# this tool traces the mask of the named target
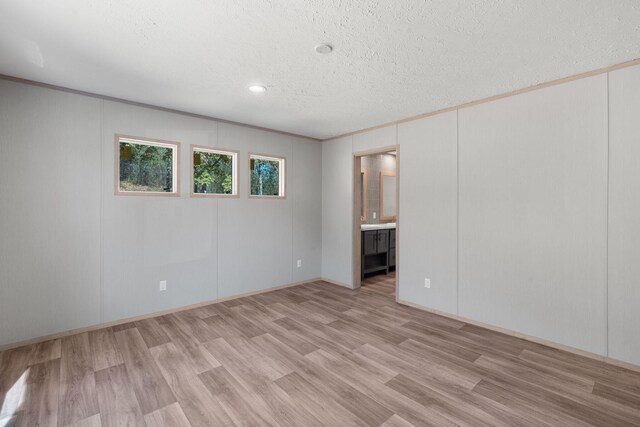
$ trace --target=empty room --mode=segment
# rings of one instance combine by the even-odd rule
[[[633,0],[414,0],[398,1],[186,0],[182,1],[0,0],[0,427],[363,426],[640,426],[640,2]]]

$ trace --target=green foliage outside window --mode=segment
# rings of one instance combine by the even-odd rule
[[[256,158],[252,158],[250,161],[251,177],[251,195],[278,196],[280,195],[280,180],[279,176],[280,170],[280,161]]]
[[[225,154],[202,151],[194,151],[193,155],[194,173],[193,181],[194,185],[194,193],[223,194],[232,194],[233,190],[233,156],[230,154]]]
[[[120,142],[120,147],[119,172],[120,180],[119,187],[121,191],[164,192],[173,192],[173,149],[169,147],[156,146],[124,142]]]

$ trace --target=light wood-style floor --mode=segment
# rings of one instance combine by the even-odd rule
[[[225,425],[342,426],[422,426],[426,425],[515,426],[519,425],[594,426],[640,425],[640,374],[394,303],[393,277],[375,276],[356,292],[320,281],[290,288],[6,351],[0,354],[0,425],[41,426],[218,426]]]
[[[361,286],[365,286],[368,287],[368,290],[375,290],[381,293],[388,294],[395,298],[396,280],[396,271],[392,271],[387,274],[379,274],[367,277],[361,282]]]

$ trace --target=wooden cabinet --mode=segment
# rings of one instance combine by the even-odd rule
[[[395,267],[395,229],[383,229],[381,230],[372,230],[362,231],[361,268],[361,276],[363,279],[365,274],[381,271],[385,271],[388,273],[390,267]]]
[[[389,248],[389,230],[378,230],[378,240],[377,245],[378,253],[384,253],[388,252]]]
[[[390,229],[389,232],[389,268],[397,266],[396,265],[396,229]]]
[[[362,232],[362,249],[363,255],[373,255],[378,253],[377,246],[378,233],[377,229],[372,231],[366,231]]]

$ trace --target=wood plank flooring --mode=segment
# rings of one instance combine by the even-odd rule
[[[11,426],[276,426],[494,426],[611,426],[640,425],[640,373],[620,368],[394,303],[395,275],[369,277],[357,292],[324,282],[317,282],[225,302],[11,350],[0,353],[0,426]]]

